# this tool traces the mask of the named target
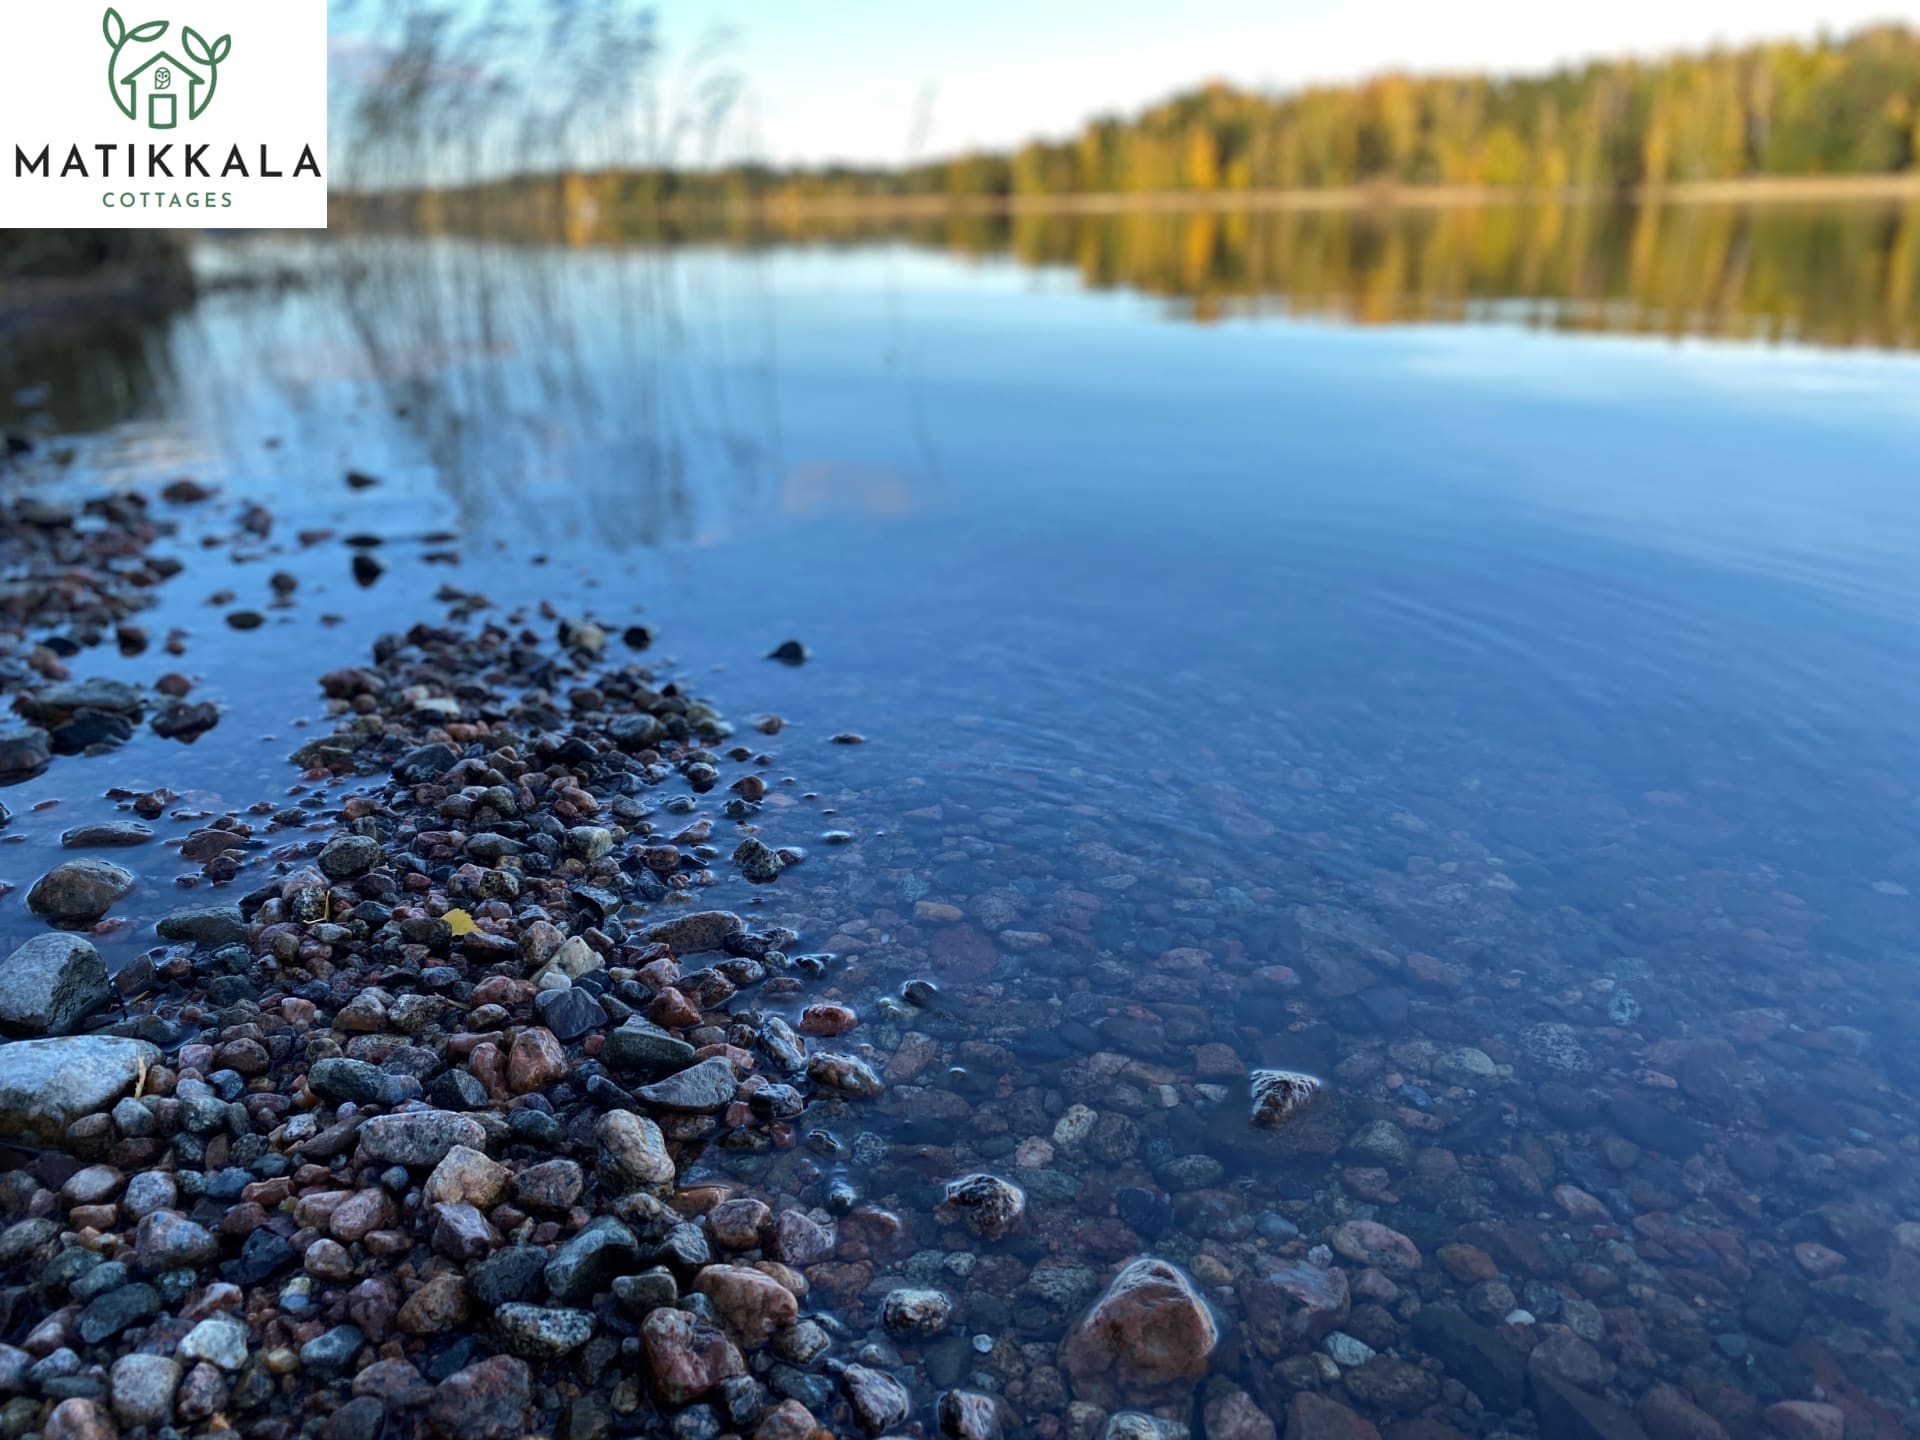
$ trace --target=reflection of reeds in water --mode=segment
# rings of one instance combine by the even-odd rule
[[[709,153],[738,86],[714,40],[668,67],[659,48],[652,11],[634,0],[334,0],[336,153],[348,161],[334,185],[367,197],[386,223],[334,235],[306,292],[393,420],[391,438],[437,475],[472,526],[533,538],[562,524],[597,527],[615,545],[686,537],[712,518],[717,489],[752,491],[771,464],[777,429],[771,399],[768,316],[753,266],[717,270],[659,250],[634,250],[582,260],[559,249],[507,249],[484,238],[512,232],[526,194],[500,177],[572,172],[585,165],[685,163]],[[457,224],[433,198],[443,186],[469,197]]]
[[[348,467],[428,480],[457,507],[463,534],[533,548],[591,530],[611,550],[692,538],[722,525],[771,486],[780,441],[772,385],[770,315],[757,265],[651,250],[586,255],[443,237],[338,243],[263,239],[230,242],[202,258],[215,294],[174,329],[175,393],[248,473],[279,467],[287,484],[306,486]],[[288,287],[228,289],[224,276],[297,273]],[[261,457],[262,430],[285,443]]]

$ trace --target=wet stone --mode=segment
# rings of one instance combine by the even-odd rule
[[[846,1395],[856,1423],[868,1436],[877,1436],[906,1420],[912,1409],[911,1397],[905,1386],[884,1371],[857,1364],[847,1366],[840,1376],[841,1388]]]
[[[45,933],[29,940],[0,961],[0,1027],[17,1035],[65,1035],[77,1030],[86,1018],[107,1005],[110,995],[105,964],[92,944],[78,935]]]
[[[377,1067],[367,1062],[334,1055],[315,1062],[308,1073],[308,1084],[315,1093],[333,1101],[369,1105],[378,1102],[386,1078]]]
[[[1434,1305],[1422,1308],[1412,1324],[1421,1345],[1441,1362],[1449,1375],[1460,1380],[1489,1407],[1502,1412],[1515,1410],[1525,1403],[1526,1379],[1526,1355],[1502,1336],[1453,1307]]]
[[[153,838],[155,833],[151,827],[137,821],[114,821],[75,826],[61,833],[60,842],[62,848],[73,849],[104,848],[126,848],[145,844]]]
[[[1705,1127],[1659,1104],[1634,1097],[1621,1097],[1609,1102],[1606,1109],[1607,1117],[1625,1138],[1640,1146],[1671,1156],[1684,1158],[1698,1152],[1706,1141]]]
[[[660,1075],[684,1069],[694,1062],[695,1047],[657,1027],[638,1020],[630,1020],[609,1033],[600,1056],[602,1062],[618,1069],[634,1071],[650,1075]]]
[[[1251,1100],[1250,1122],[1259,1129],[1277,1129],[1289,1123],[1310,1107],[1322,1092],[1322,1082],[1315,1077],[1301,1072],[1278,1070],[1254,1070],[1249,1076]]]
[[[671,1185],[675,1177],[675,1169],[659,1127],[651,1120],[628,1111],[616,1110],[601,1116],[594,1129],[599,1172],[602,1181],[624,1191]]]
[[[1334,1229],[1329,1241],[1339,1254],[1355,1263],[1374,1267],[1393,1275],[1411,1274],[1422,1266],[1422,1258],[1418,1249],[1407,1236],[1378,1222],[1357,1220],[1346,1222]]]
[[[881,1321],[891,1334],[902,1337],[923,1338],[937,1335],[946,1329],[953,1310],[952,1300],[940,1290],[901,1288],[889,1292],[881,1304]]]
[[[758,839],[749,837],[737,846],[732,857],[745,879],[754,884],[766,884],[776,880],[786,864],[777,852]]]
[[[721,1263],[704,1269],[697,1278],[695,1292],[710,1299],[731,1332],[750,1348],[762,1345],[777,1331],[795,1322],[799,1305],[794,1294],[772,1276],[755,1269]]]
[[[170,1423],[173,1417],[174,1397],[181,1378],[181,1365],[171,1357],[133,1352],[119,1358],[112,1364],[110,1385],[114,1417],[124,1426],[158,1426]]]
[[[1400,1357],[1389,1355],[1378,1355],[1366,1361],[1343,1376],[1343,1383],[1349,1392],[1372,1413],[1412,1414],[1438,1399],[1439,1382],[1430,1372]]]
[[[494,1312],[492,1328],[502,1347],[524,1359],[553,1360],[577,1350],[592,1338],[596,1323],[592,1311],[551,1307],[515,1302],[503,1305]]]
[[[1122,1220],[1144,1239],[1151,1241],[1161,1238],[1173,1228],[1175,1221],[1173,1204],[1169,1196],[1134,1185],[1122,1189],[1115,1194],[1115,1203]]]
[[[427,1170],[438,1164],[456,1144],[483,1151],[486,1145],[486,1131],[476,1120],[452,1112],[429,1110],[374,1116],[357,1131],[361,1152],[373,1163],[402,1165],[412,1169]]]
[[[1148,1390],[1201,1376],[1219,1336],[1212,1314],[1184,1272],[1165,1260],[1143,1257],[1124,1267],[1062,1345],[1061,1364],[1080,1384],[1108,1380],[1124,1391]]]
[[[936,1418],[940,1434],[948,1440],[997,1440],[1002,1432],[998,1403],[993,1396],[960,1390],[948,1390],[940,1396],[936,1409]]]
[[[715,1056],[657,1082],[642,1087],[635,1093],[651,1105],[664,1109],[696,1113],[711,1113],[724,1109],[733,1099],[739,1086],[731,1063],[723,1057]]]
[[[1532,1392],[1533,1407],[1539,1417],[1543,1433],[1575,1440],[1639,1440],[1643,1433],[1630,1412],[1610,1400],[1549,1377],[1535,1376]]]
[[[243,942],[247,939],[247,924],[232,907],[214,906],[178,911],[162,918],[155,925],[156,932],[163,939],[194,943],[211,948]]]
[[[596,1294],[608,1289],[614,1277],[638,1268],[642,1256],[639,1244],[628,1227],[609,1215],[596,1218],[556,1250],[545,1268],[544,1277],[549,1296],[562,1305],[585,1305]]]
[[[882,1094],[884,1087],[882,1081],[864,1062],[852,1056],[818,1053],[809,1058],[807,1069],[808,1077],[823,1088],[849,1097],[872,1098]]]
[[[947,1185],[941,1209],[944,1214],[963,1224],[977,1236],[989,1240],[1003,1239],[1019,1227],[1026,1210],[1026,1195],[1020,1187],[999,1177],[984,1173],[974,1173],[956,1179]]]
[[[530,1374],[525,1361],[510,1357],[494,1357],[457,1371],[439,1384],[427,1409],[427,1429],[440,1440],[516,1440],[523,1434],[532,1404]]]
[[[87,924],[98,920],[137,886],[136,876],[121,867],[93,856],[60,863],[37,880],[28,893],[28,907],[36,914],[57,922],[73,924]]]
[[[82,1312],[78,1324],[80,1336],[87,1344],[98,1344],[112,1338],[131,1326],[143,1323],[161,1312],[161,1297],[152,1285],[137,1283],[123,1286],[96,1297]]]
[[[777,1214],[766,1238],[766,1248],[769,1255],[788,1264],[804,1266],[816,1263],[829,1257],[834,1249],[834,1238],[831,1232],[801,1210],[789,1209]]]
[[[1571,1026],[1561,1022],[1541,1022],[1525,1028],[1520,1035],[1521,1050],[1529,1059],[1546,1070],[1570,1075],[1585,1073],[1593,1068],[1592,1058]]]
[[[317,857],[317,863],[323,874],[334,880],[352,879],[365,874],[381,863],[384,857],[380,842],[372,837],[348,833],[335,838],[324,846]]]
[[[1286,1413],[1284,1431],[1287,1440],[1379,1440],[1379,1429],[1337,1401],[1306,1389],[1292,1395]]]
[[[345,1371],[366,1343],[366,1336],[356,1325],[336,1325],[299,1347],[301,1367],[322,1374],[333,1374]]]
[[[609,1018],[606,1010],[595,997],[577,986],[563,989],[542,991],[537,998],[536,1007],[543,1025],[560,1041],[571,1041],[606,1026]]]
[[[11,783],[30,778],[45,770],[52,759],[48,733],[43,729],[13,725],[0,726],[0,783]]]
[[[536,1299],[542,1289],[542,1279],[550,1257],[546,1250],[530,1245],[512,1245],[469,1267],[467,1274],[469,1287],[476,1302],[490,1310],[509,1303]]]
[[[641,1337],[654,1391],[667,1405],[687,1405],[707,1394],[723,1380],[747,1373],[744,1361],[732,1342],[715,1326],[684,1310],[661,1308],[648,1313],[641,1327]]]
[[[745,924],[738,915],[723,911],[706,911],[679,916],[651,925],[640,934],[644,942],[664,944],[676,955],[693,955],[724,949],[730,940],[744,932]]]

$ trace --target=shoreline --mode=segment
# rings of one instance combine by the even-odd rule
[[[744,198],[673,198],[661,203],[603,205],[592,199],[555,205],[571,214],[621,214],[650,209],[664,218],[745,218],[780,221],[835,219],[889,220],[1034,216],[1100,216],[1138,214],[1468,209],[1517,206],[1702,205],[1836,205],[1920,201],[1920,171],[1899,174],[1767,177],[1647,184],[1620,191],[1588,187],[1553,189],[1475,185],[1367,185],[1331,188],[1211,192],[1174,191],[1071,193],[1035,195],[767,195]],[[483,199],[479,190],[337,192],[330,201],[343,210],[394,203],[480,204],[508,211],[547,199],[536,190]],[[557,183],[562,176],[538,176],[505,184],[532,186]]]
[[[689,205],[688,210],[743,208],[778,216],[878,218],[995,215],[1123,215],[1129,213],[1319,211],[1476,208],[1502,206],[1712,204],[1750,205],[1859,203],[1892,200],[1920,201],[1920,173],[1899,175],[1778,177],[1642,185],[1626,192],[1573,188],[1558,190],[1487,186],[1364,186],[1317,189],[1222,192],[1115,192],[1028,196],[774,197],[742,207]]]

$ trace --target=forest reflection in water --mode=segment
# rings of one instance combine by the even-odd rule
[[[885,215],[831,207],[714,214],[604,209],[573,199],[559,180],[550,194],[522,189],[469,207],[450,201],[404,212],[407,226],[581,246],[691,242],[864,244],[886,239],[978,257],[1011,256],[1028,266],[1068,267],[1089,287],[1127,289],[1179,301],[1179,313],[1200,320],[1269,312],[1374,324],[1494,320],[1584,331],[1686,335],[1907,349],[1920,337],[1920,206],[1879,201],[1612,205],[1577,203],[1152,208],[1106,213],[1059,211]],[[387,228],[398,217],[357,214],[341,220]]]

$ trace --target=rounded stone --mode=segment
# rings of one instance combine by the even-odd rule
[[[60,863],[34,883],[28,894],[28,906],[32,912],[59,923],[90,924],[102,918],[116,902],[132,892],[137,883],[136,877],[124,868],[96,857],[85,857]]]
[[[110,1374],[111,1406],[115,1417],[122,1426],[160,1426],[172,1421],[174,1397],[182,1375],[180,1363],[169,1357],[133,1352],[114,1361]]]

